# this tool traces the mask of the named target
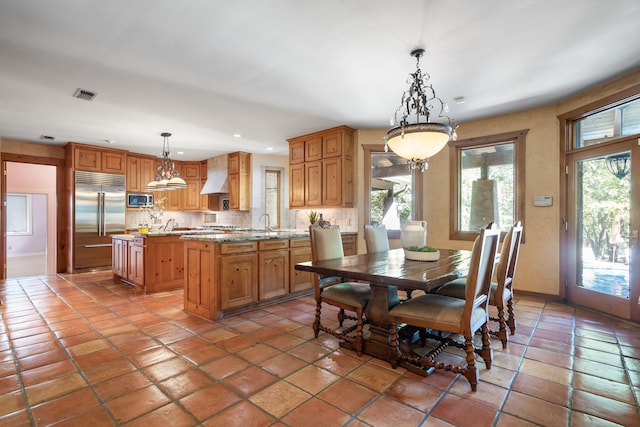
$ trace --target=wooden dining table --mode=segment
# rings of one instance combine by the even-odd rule
[[[369,282],[371,289],[371,298],[365,309],[365,316],[369,324],[369,337],[365,340],[363,353],[385,360],[391,361],[389,308],[390,296],[399,290],[411,291],[421,290],[427,292],[449,281],[467,275],[471,258],[471,251],[459,250],[439,249],[440,257],[438,261],[417,261],[405,259],[404,249],[393,249],[387,252],[361,254],[314,262],[310,261],[296,264],[294,269],[329,276],[336,276],[351,281]],[[349,347],[349,342],[340,344]]]

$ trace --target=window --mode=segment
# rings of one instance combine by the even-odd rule
[[[514,132],[451,142],[450,168],[452,172],[451,191],[454,203],[450,220],[450,239],[455,240],[472,240],[476,238],[478,231],[490,222],[496,223],[500,229],[505,230],[518,220],[524,220],[524,172],[525,138],[528,130]]]
[[[8,235],[32,235],[32,198],[31,194],[7,193],[7,220],[6,229]]]
[[[364,145],[364,168],[370,172],[365,174],[365,188],[369,190],[365,198],[365,224],[374,223],[383,224],[389,232],[390,237],[399,238],[401,228],[406,220],[422,220],[422,173],[410,170],[407,160],[392,152],[384,152],[384,145]]]
[[[265,189],[264,193],[265,197],[264,204],[265,202],[265,213],[269,215],[270,221],[270,226],[273,228],[280,228],[280,186],[281,172],[278,170],[265,170]]]
[[[640,99],[637,99],[590,115],[575,122],[576,130],[575,148],[585,147],[622,137],[635,134],[640,133]]]

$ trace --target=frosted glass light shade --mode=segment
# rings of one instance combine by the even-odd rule
[[[423,123],[419,124],[404,125],[404,128],[398,127],[391,129],[387,134],[387,144],[391,150],[401,157],[411,160],[424,160],[428,159],[443,149],[451,137],[451,127],[447,125],[438,123]]]

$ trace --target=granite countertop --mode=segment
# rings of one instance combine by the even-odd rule
[[[111,237],[129,240],[141,236],[147,238],[166,236],[180,236],[184,240],[190,240],[207,241],[223,243],[228,242],[253,241],[263,240],[309,238],[309,231],[305,229],[282,229],[274,231],[255,230],[247,229],[248,230],[228,232],[207,230],[187,230],[169,231],[165,232],[161,231],[153,231],[146,233],[140,233],[136,232],[129,234],[114,235]],[[358,234],[355,232],[342,232],[343,235],[353,235]]]

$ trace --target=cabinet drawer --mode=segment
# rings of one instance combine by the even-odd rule
[[[308,238],[301,238],[299,239],[294,239],[290,240],[290,246],[291,248],[304,247],[310,247],[310,239]]]
[[[287,249],[289,246],[289,241],[287,240],[268,240],[264,241],[259,241],[258,244],[258,250],[262,251],[264,250]]]
[[[257,249],[257,242],[239,242],[237,243],[227,243],[221,244],[220,253],[223,255],[228,254],[232,254],[250,252],[255,252]]]

